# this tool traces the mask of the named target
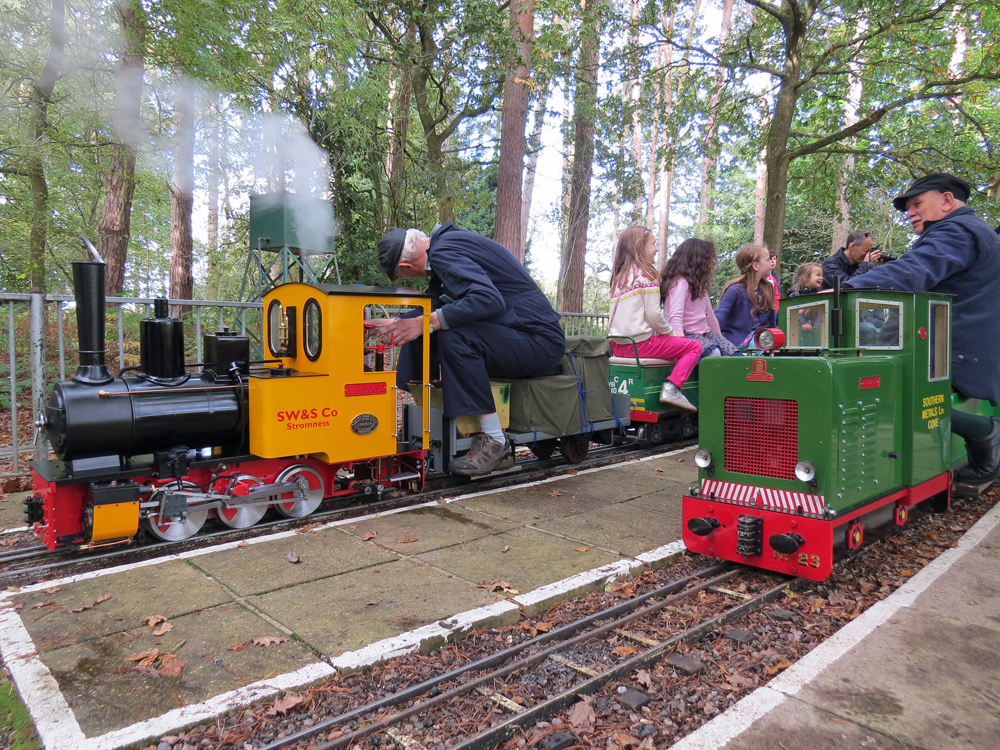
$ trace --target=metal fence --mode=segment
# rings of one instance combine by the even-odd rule
[[[7,383],[0,382],[0,404],[9,410],[9,438],[0,440],[0,462],[9,462],[9,467],[0,468],[0,478],[27,473],[27,466],[22,457],[28,455],[44,455],[49,449],[40,439],[36,441],[32,429],[17,425],[17,406],[25,407],[29,384],[32,423],[44,412],[48,384],[55,380],[66,380],[67,370],[75,372],[76,354],[71,351],[71,361],[67,365],[66,328],[68,324],[75,340],[75,321],[73,313],[74,298],[69,295],[52,295],[0,293],[0,304],[6,305],[6,342],[0,325],[0,350],[6,354],[6,363],[0,361],[0,380],[5,373]],[[185,317],[185,340],[196,363],[202,362],[203,334],[206,330],[221,330],[228,327],[250,337],[255,359],[261,357],[262,303],[194,300],[168,300],[172,308],[192,308]],[[137,344],[138,338],[129,342],[132,318],[148,315],[153,298],[108,297],[107,301],[113,334],[105,343],[111,370],[138,362],[138,353],[130,351],[128,344]],[[608,315],[580,313],[560,313],[566,335],[607,336]]]

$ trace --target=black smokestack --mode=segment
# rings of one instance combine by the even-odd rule
[[[102,262],[73,262],[73,271],[79,346],[79,366],[72,380],[85,384],[100,385],[110,383],[113,379],[106,366],[105,339],[104,334],[106,265]]]

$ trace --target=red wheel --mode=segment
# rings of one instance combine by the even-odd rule
[[[847,529],[847,534],[846,543],[849,550],[857,550],[862,546],[864,534],[862,523],[851,523]]]
[[[894,513],[894,521],[896,526],[899,527],[905,526],[908,520],[908,507],[901,505],[896,505]]]

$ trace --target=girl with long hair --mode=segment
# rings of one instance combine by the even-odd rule
[[[712,240],[693,238],[682,241],[661,271],[660,293],[666,319],[673,329],[682,331],[686,337],[699,343],[702,357],[722,354],[729,356],[740,354],[736,347],[722,335],[718,321],[714,314],[709,294],[712,275],[716,264],[716,246]]]
[[[771,272],[770,256],[766,246],[750,244],[738,249],[734,258],[740,275],[726,285],[715,313],[722,333],[728,340],[739,348],[743,348],[757,329],[777,326],[777,315],[773,287],[766,278]]]
[[[656,244],[653,233],[646,227],[634,225],[625,229],[620,236],[612,268],[609,334],[613,339],[612,350],[615,356],[649,358],[677,361],[662,387],[660,401],[694,413],[697,409],[680,391],[699,359],[701,348],[697,342],[684,338],[680,331],[675,331],[665,319],[660,305],[658,275],[655,269]],[[636,343],[623,339],[624,343],[615,342],[613,337],[629,337]]]

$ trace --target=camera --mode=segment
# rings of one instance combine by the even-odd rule
[[[897,260],[899,256],[885,251],[881,251],[881,246],[873,246],[871,252],[880,251],[880,257],[879,261],[883,263]]]

